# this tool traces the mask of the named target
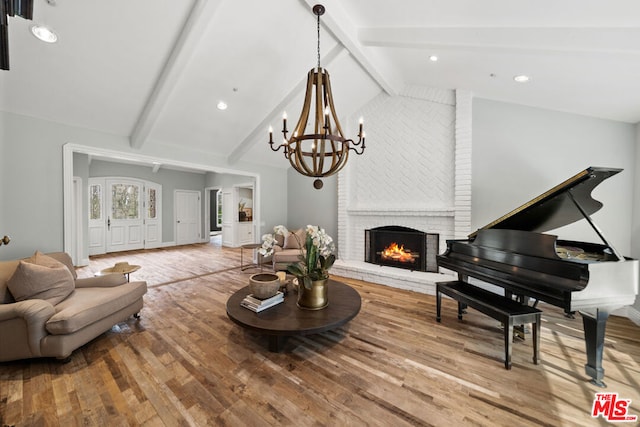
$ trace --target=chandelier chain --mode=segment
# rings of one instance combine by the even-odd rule
[[[317,15],[317,63],[319,69],[320,67],[320,15]]]

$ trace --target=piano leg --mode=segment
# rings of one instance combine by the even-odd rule
[[[511,358],[512,360],[512,352],[513,330],[514,327],[512,317],[509,317],[508,322],[504,326],[505,330],[504,333],[504,337],[505,359],[504,364],[506,369],[510,370],[512,366]]]
[[[466,314],[466,311],[467,305],[461,302],[458,302],[458,319],[461,320],[462,320],[463,316],[463,314]]]
[[[591,383],[600,387],[606,387],[606,384],[602,381],[604,377],[604,370],[602,366],[606,322],[610,313],[605,310],[597,309],[595,314],[580,311],[583,321],[587,358],[587,363],[585,366],[585,372],[592,378]]]

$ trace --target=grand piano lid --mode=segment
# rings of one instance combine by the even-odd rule
[[[564,226],[586,218],[593,225],[589,217],[604,205],[591,197],[592,190],[604,180],[622,171],[623,169],[595,167],[589,167],[532,200],[526,203],[469,235],[473,239],[480,230],[489,229],[509,229],[538,232],[544,232]]]

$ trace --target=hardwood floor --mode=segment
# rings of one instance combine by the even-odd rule
[[[470,309],[462,322],[457,320],[455,302],[444,300],[442,324],[435,321],[435,297],[343,278],[362,295],[362,312],[343,328],[321,334],[288,339],[283,353],[268,353],[266,338],[244,330],[226,318],[225,302],[234,291],[246,285],[251,270],[240,271],[240,252],[215,243],[93,257],[90,266],[77,270],[83,278],[123,260],[143,267],[131,275],[131,280],[148,280],[149,289],[139,321],[131,318],[74,352],[67,365],[53,360],[32,360],[0,363],[0,426],[27,425],[67,426],[186,425],[259,425],[500,426],[569,426],[608,425],[604,419],[590,417],[595,392],[613,392],[632,402],[628,413],[640,416],[640,328],[625,318],[612,317],[608,325],[604,365],[608,389],[591,386],[584,372],[585,357],[581,318],[566,319],[558,309],[542,304],[541,364],[533,365],[531,338],[513,344],[513,370],[504,370],[502,334],[498,322]]]

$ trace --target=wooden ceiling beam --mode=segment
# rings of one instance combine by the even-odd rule
[[[335,0],[322,0],[322,4],[326,7],[326,11],[320,18],[321,25],[332,34],[336,41],[344,46],[367,74],[389,95],[397,95],[401,90],[404,84],[399,72],[395,70],[393,64],[375,55],[373,51],[367,50],[358,39],[358,29],[344,10],[339,1]],[[313,5],[318,4],[318,0],[301,0],[301,2],[307,5],[311,14]]]
[[[222,0],[196,0],[166,63],[163,68],[145,105],[138,119],[130,136],[130,147],[140,149],[146,141],[161,113],[171,93],[175,87],[185,69],[185,65],[194,52],[209,24],[211,23]]]

